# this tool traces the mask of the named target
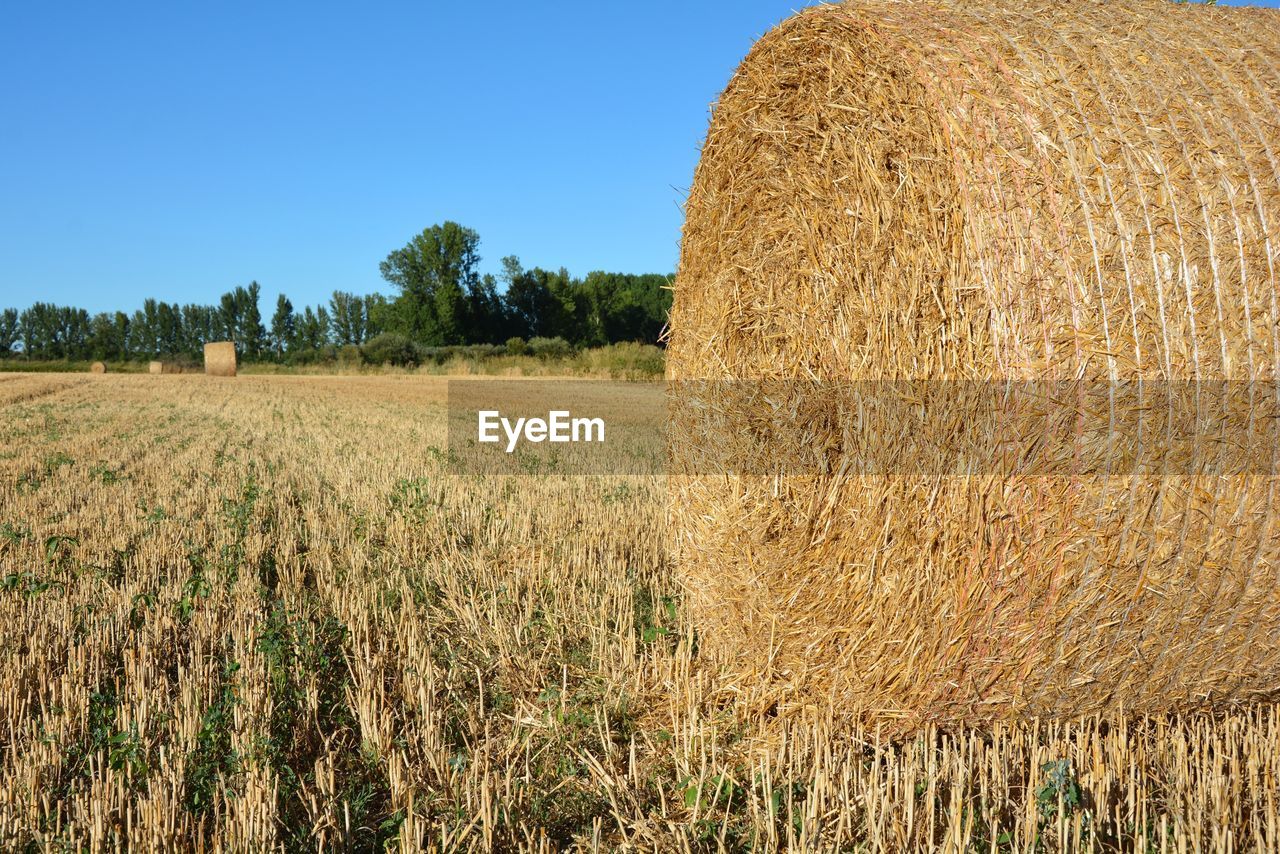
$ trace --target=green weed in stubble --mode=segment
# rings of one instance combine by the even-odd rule
[[[104,580],[111,584],[116,585],[122,583],[125,579],[129,562],[136,552],[136,544],[130,542],[124,549],[112,547],[108,559],[105,563],[82,563],[79,568],[80,573],[92,571],[94,577]]]
[[[40,466],[19,476],[16,485],[19,494],[28,494],[36,491],[58,471],[63,466],[74,465],[74,459],[60,451],[44,457]]]
[[[222,502],[223,517],[232,530],[234,538],[232,543],[223,545],[220,552],[221,564],[224,574],[226,587],[229,591],[238,579],[240,569],[245,557],[245,541],[248,535],[255,508],[262,494],[257,478],[255,466],[251,463],[240,485],[240,489],[235,497],[223,497]]]
[[[1005,853],[1014,851],[1012,833],[1007,830],[996,833],[988,820],[989,811],[988,806],[981,795],[977,795],[972,802],[961,807],[960,825],[971,827],[970,850],[976,851]],[[1001,820],[1008,819],[1011,825],[1014,820],[1009,816],[1002,816]]]
[[[224,519],[229,523],[238,540],[243,540],[247,533],[254,510],[261,494],[254,465],[250,464],[249,468],[240,486],[239,494],[235,498],[223,497],[222,508]]]
[[[42,404],[39,409],[43,417],[42,427],[46,440],[51,442],[61,440],[63,435],[60,424],[54,416],[52,410],[52,404]]]
[[[105,673],[89,697],[84,729],[79,738],[66,745],[62,768],[56,780],[51,782],[51,789],[61,797],[66,797],[74,787],[94,774],[93,763],[95,759],[104,760],[107,767],[126,776],[130,791],[138,792],[146,790],[150,767],[149,747],[134,722],[128,728],[121,728],[118,719],[120,703],[120,680],[123,674],[123,664],[118,656],[112,656]],[[56,741],[55,737],[46,735],[46,740]]]
[[[1035,791],[1035,797],[1038,819],[1035,844],[1037,850],[1045,850],[1047,842],[1045,838],[1053,826],[1083,809],[1082,791],[1071,760],[1064,758],[1045,763],[1041,765],[1042,781]],[[1092,825],[1092,813],[1086,809],[1082,817],[1081,828],[1083,839],[1087,839]]]
[[[618,484],[602,495],[602,500],[605,505],[610,505],[616,503],[624,503],[630,499],[635,495],[636,491],[630,484],[624,482]]]
[[[194,748],[189,757],[184,780],[186,808],[197,815],[211,811],[218,789],[229,790],[232,778],[239,772],[240,758],[232,748],[231,729],[234,724],[234,709],[238,702],[236,675],[241,667],[238,662],[231,660],[224,663],[214,699],[202,717]]]
[[[673,641],[678,629],[678,620],[676,602],[672,596],[656,596],[649,587],[637,583],[634,588],[633,599],[635,630],[642,644],[654,644],[660,640]]]
[[[42,577],[32,572],[11,572],[0,579],[0,592],[11,593],[16,593],[24,598],[30,598],[51,590],[65,590],[65,585],[61,582]]]
[[[432,495],[430,481],[425,477],[397,479],[389,498],[391,512],[408,517],[416,521],[423,521],[429,512],[440,506],[439,500]]]
[[[294,617],[278,600],[268,613],[257,638],[257,647],[265,661],[270,692],[273,702],[265,739],[260,748],[268,764],[275,770],[279,783],[277,798],[278,816],[288,848],[300,847],[305,840],[295,797],[308,783],[307,746],[309,728],[298,727],[296,722],[306,720],[306,709],[303,681],[306,677],[299,653],[300,639]]]
[[[147,591],[133,595],[127,621],[129,626],[135,630],[140,629],[145,622],[147,613],[153,608],[157,600],[156,593]]]
[[[759,843],[750,812],[748,791],[738,780],[739,776],[721,772],[704,780],[690,775],[680,781],[677,792],[686,810],[701,817],[693,822],[694,837],[700,844],[728,850],[755,850]],[[776,816],[781,811],[785,789],[775,789],[769,802]]]
[[[149,507],[145,502],[139,501],[138,508],[145,522],[156,523],[164,521],[170,517],[163,506],[157,505],[154,507]]]
[[[0,538],[14,545],[18,545],[26,541],[32,537],[31,529],[26,526],[12,524],[7,522],[0,525]]]
[[[149,769],[146,753],[146,748],[138,732],[136,721],[130,724],[128,729],[117,732],[109,738],[107,755],[109,767],[117,771],[127,771],[132,779],[136,781],[145,779]]]
[[[550,839],[561,848],[571,846],[574,840],[590,833],[595,821],[608,821],[612,808],[609,795],[589,769],[613,766],[627,751],[638,730],[638,713],[625,693],[615,693],[606,684],[592,658],[589,643],[569,642],[559,657],[563,665],[547,671],[544,686],[535,699],[543,708],[544,726],[530,729],[528,734],[531,756],[528,807],[511,811],[507,820],[518,825],[532,821],[547,829]],[[499,690],[491,691],[497,709],[502,704],[501,679],[495,680]],[[535,637],[529,638],[532,645],[542,643]]]
[[[351,532],[360,542],[367,542],[370,534],[371,526],[370,514],[357,510],[350,501],[343,500],[339,502],[339,507],[351,524]]]
[[[124,478],[123,469],[113,468],[104,463],[98,463],[90,471],[89,475],[92,480],[95,480],[105,486],[109,486],[121,482]]]
[[[309,595],[302,610],[292,610],[273,597],[255,644],[265,661],[273,704],[265,738],[259,749],[280,780],[276,798],[277,818],[287,850],[310,850],[313,819],[300,798],[300,792],[315,788],[314,770],[318,759],[326,754],[339,757],[334,777],[345,782],[336,800],[351,822],[351,834],[345,844],[358,849],[378,850],[397,832],[400,823],[386,819],[375,827],[373,820],[390,815],[390,790],[377,757],[361,745],[359,727],[347,703],[350,679],[346,655],[348,627]]]
[[[207,564],[202,550],[188,544],[186,559],[191,573],[182,586],[182,595],[175,605],[175,609],[180,622],[184,625],[188,624],[199,600],[208,597],[211,592],[211,587],[207,579]]]
[[[1044,775],[1043,781],[1036,791],[1036,800],[1038,812],[1043,820],[1050,821],[1057,819],[1060,810],[1059,802],[1066,811],[1075,811],[1081,805],[1081,790],[1070,759],[1060,759],[1041,765],[1041,771]]]
[[[71,564],[73,557],[73,549],[80,544],[78,538],[65,535],[52,535],[45,538],[43,554],[45,567],[51,570],[60,571],[66,570]]]

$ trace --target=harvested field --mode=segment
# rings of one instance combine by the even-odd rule
[[[781,719],[743,715],[731,682],[703,658],[663,547],[665,495],[660,477],[463,477],[450,474],[445,449],[445,381],[427,377],[241,377],[234,385],[193,374],[159,384],[146,376],[0,376],[0,848],[327,850],[339,848],[558,850],[938,849],[1275,850],[1280,844],[1275,782],[1280,776],[1280,710],[1271,704],[1215,715],[997,725],[989,730],[925,731],[895,743],[867,727],[837,728],[816,695],[810,712]]]

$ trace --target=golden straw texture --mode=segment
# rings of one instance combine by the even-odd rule
[[[104,363],[100,362],[93,362],[90,368],[90,372],[96,374],[102,374],[106,372],[106,367]]]
[[[1280,365],[1280,15],[1272,11],[1139,2],[933,4],[908,0],[816,7],[796,15],[756,43],[717,105],[687,205],[667,364],[672,380],[1061,382],[1080,383],[1254,381],[1272,399]],[[817,449],[826,468],[767,475],[708,471],[704,459],[748,413],[740,397],[713,395],[675,421],[671,499],[675,562],[690,595],[704,650],[724,661],[743,700],[757,709],[826,707],[906,728],[1030,715],[1068,716],[1114,709],[1137,712],[1226,705],[1277,694],[1280,684],[1280,539],[1275,478],[1264,472],[1113,470],[1033,476],[1010,473],[852,473],[865,437],[838,424],[792,441],[727,454],[786,462]],[[1276,452],[1275,423],[1260,396],[1230,422]],[[921,427],[943,431],[946,413],[935,412]]]
[[[150,361],[148,368],[150,374],[160,374],[164,373],[164,363],[161,361]]]
[[[204,353],[205,373],[210,376],[235,377],[237,367],[235,346],[233,342],[213,342],[204,344]]]

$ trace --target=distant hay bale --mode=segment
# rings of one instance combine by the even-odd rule
[[[102,374],[106,373],[106,365],[102,362],[98,361],[93,363],[90,368],[90,372],[96,374]]]
[[[150,361],[148,370],[150,374],[161,374],[165,372],[165,364],[161,361]]]
[[[760,383],[755,393],[689,390],[673,417],[671,502],[674,563],[689,592],[702,650],[728,667],[740,698],[760,709],[834,708],[907,728],[1031,715],[1061,717],[1118,709],[1139,713],[1231,704],[1280,694],[1280,507],[1275,406],[1280,357],[1280,12],[1152,2],[942,4],[875,0],[805,9],[756,43],[719,100],[688,199],[667,360],[669,380]],[[1033,423],[1033,400],[1014,390],[982,412],[944,383],[971,383],[975,400],[1016,380],[1062,384],[1070,393],[1039,404],[1079,414],[1065,443],[1011,430],[1014,454],[992,468],[955,469],[939,461],[990,414],[997,428]],[[1213,428],[1185,459],[1160,446],[1176,414]],[[857,411],[838,384],[914,382]],[[1160,466],[1122,465],[1112,447],[1165,452]],[[1247,389],[1241,404],[1217,410],[1211,382]],[[902,404],[903,430],[872,410]],[[1244,468],[1213,468],[1217,455],[1243,459]],[[1081,457],[1050,455],[1073,443]],[[1154,407],[1140,396],[1164,389]],[[931,395],[954,405],[925,407]]]
[[[204,351],[205,373],[210,376],[231,377],[236,376],[237,367],[235,346],[233,342],[213,342],[205,344]]]

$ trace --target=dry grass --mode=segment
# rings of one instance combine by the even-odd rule
[[[741,716],[732,684],[702,657],[663,546],[664,490],[660,478],[458,477],[450,474],[445,450],[444,381],[426,377],[242,377],[233,387],[198,375],[158,384],[147,376],[0,375],[0,848],[270,850],[421,849],[806,850],[1021,850],[1101,847],[1129,850],[1275,850],[1280,844],[1280,710],[1270,704],[1212,716],[1008,725],[889,741],[868,728],[836,728],[816,696],[814,712],[782,720]]]
[[[1253,470],[1227,476],[1208,473],[1232,445],[1259,449],[1274,473],[1280,441],[1274,414],[1280,359],[1276,221],[1280,215],[1280,12],[1134,0],[1104,3],[871,1],[809,8],[758,41],[719,101],[687,205],[667,367],[673,379],[761,379],[779,391],[766,402],[712,394],[694,402],[677,440],[676,472],[695,475],[673,491],[678,560],[709,652],[731,664],[744,703],[789,714],[817,701],[901,728],[1018,717],[1225,707],[1280,693],[1280,546],[1275,478]],[[951,478],[907,459],[891,478],[861,473],[882,435],[787,383],[894,380],[1002,385],[1018,379],[1072,383],[1104,403],[1100,415],[1086,415],[1085,453],[1104,462],[1098,470],[1052,477],[1021,473],[1007,478],[982,468]],[[1116,411],[1120,383],[1256,382],[1257,400],[1227,421],[1199,396],[1191,411],[1223,436],[1204,434],[1200,468],[1126,470],[1111,466],[1113,449],[1142,410]],[[934,405],[912,430],[945,450],[959,411]],[[761,413],[797,413],[795,442],[744,430]],[[704,465],[706,454],[726,451],[749,472],[779,471],[779,477],[724,477]],[[1139,437],[1161,442],[1159,404]]]

